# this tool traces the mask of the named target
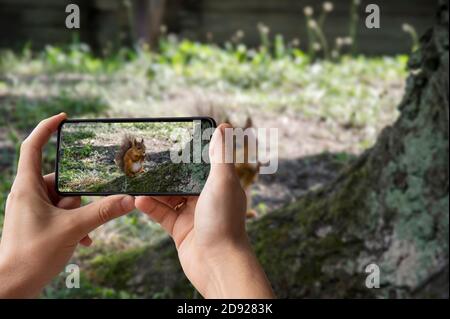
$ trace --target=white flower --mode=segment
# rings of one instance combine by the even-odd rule
[[[319,43],[315,42],[314,44],[313,42],[313,49],[316,51],[320,51],[322,47],[321,46]]]
[[[262,23],[258,23],[258,28],[260,32],[264,34],[268,34],[270,30],[267,26]]]
[[[410,24],[405,23],[403,24],[402,25],[402,30],[405,32],[410,32],[414,29],[413,28]]]
[[[317,27],[317,23],[316,21],[312,19],[312,21],[311,19],[308,23],[308,26],[312,29],[316,29]]]
[[[305,16],[308,16],[309,17],[313,15],[314,13],[314,11],[312,7],[311,6],[307,6],[304,8],[304,12]]]
[[[343,44],[348,45],[352,45],[353,43],[353,39],[350,37],[347,37],[343,38]]]
[[[324,2],[323,5],[323,9],[325,12],[329,12],[333,11],[334,7],[333,3],[326,1],[328,2]]]
[[[344,44],[344,39],[340,37],[337,37],[335,41],[336,41],[336,45],[339,47],[342,47]]]
[[[236,33],[236,37],[240,39],[244,37],[245,34],[244,31],[240,30],[239,29]]]

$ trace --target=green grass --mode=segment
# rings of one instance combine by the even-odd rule
[[[30,53],[9,57],[12,53],[0,55],[0,60],[13,60],[9,63],[2,63],[2,68],[7,77],[17,78],[36,75],[44,75],[50,79],[67,74],[78,74],[79,78],[75,83],[48,84],[45,88],[63,92],[77,91],[81,95],[92,95],[104,98],[99,100],[74,100],[69,94],[58,97],[30,110],[28,101],[19,103],[17,114],[26,112],[31,123],[50,110],[61,109],[60,104],[72,115],[105,110],[104,99],[112,102],[114,109],[127,109],[122,102],[136,101],[136,108],[143,110],[157,107],[168,94],[180,90],[200,88],[227,97],[231,104],[243,104],[276,111],[291,108],[306,116],[326,118],[339,124],[354,126],[374,125],[392,103],[392,99],[386,92],[406,76],[406,56],[388,57],[341,56],[338,61],[320,60],[311,61],[308,55],[295,48],[287,48],[272,54],[268,48],[254,49],[241,44],[228,46],[224,49],[214,45],[207,45],[186,40],[180,41],[165,39],[160,43],[160,51],[156,53],[141,49],[131,53],[119,53],[111,58],[101,59],[95,57],[81,45],[73,45],[69,49],[49,48],[43,53],[34,55]],[[71,63],[78,60],[87,61],[80,64],[95,64],[99,67],[74,67]],[[38,90],[43,88],[39,83],[29,83],[26,88]],[[135,97],[142,94],[152,97],[151,102]],[[6,87],[7,92],[11,90],[11,85],[5,81],[0,87]],[[55,53],[48,54],[56,50],[61,57],[54,58]],[[20,92],[20,84],[12,87]],[[109,66],[114,60],[114,68]],[[396,110],[389,109],[390,114]]]
[[[30,98],[23,96],[7,95],[2,102],[0,110],[0,125],[13,125],[15,128],[24,130],[32,128],[41,120],[61,112],[65,112],[75,117],[82,115],[97,115],[106,111],[108,107],[106,103],[97,97],[89,97],[77,98],[62,90],[58,96],[50,96],[39,98]]]
[[[74,144],[74,143],[84,139],[93,138],[95,137],[95,133],[93,131],[89,130],[77,130],[79,131],[70,132],[66,133],[64,137],[65,144],[66,143],[70,145]]]

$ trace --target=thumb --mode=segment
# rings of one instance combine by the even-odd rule
[[[226,134],[225,130],[233,130],[230,124],[222,124],[217,127],[210,142],[210,156],[211,168],[208,178],[197,203],[196,214],[202,214],[203,216],[199,218],[195,218],[195,223],[199,224],[208,225],[212,218],[217,223],[224,227],[239,228],[235,221],[243,222],[245,220],[246,202],[246,196],[241,184],[233,159],[234,148],[232,135]]]
[[[224,133],[228,130],[232,130],[232,125],[225,123],[218,126],[214,132],[210,144],[209,153],[211,165],[211,169],[210,174],[216,177],[223,176],[232,176],[236,175],[233,160],[233,138],[225,140],[226,133]]]
[[[109,196],[78,209],[73,213],[78,214],[82,230],[84,234],[83,235],[88,233],[105,223],[115,218],[122,216],[131,211],[135,208],[134,197],[127,195],[116,195],[112,196]]]

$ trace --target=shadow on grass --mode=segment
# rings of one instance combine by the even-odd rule
[[[134,177],[121,176],[103,184],[93,186],[87,191],[94,192],[115,192],[138,193],[146,192],[159,193],[168,193],[166,192],[176,193],[180,192],[193,193],[200,192],[207,178],[209,171],[209,166],[202,164],[183,164],[185,163],[178,164],[167,162],[146,169],[146,171]]]
[[[252,200],[254,206],[262,205],[266,205],[268,210],[270,211],[294,200],[312,189],[319,187],[328,183],[335,179],[339,174],[350,162],[357,157],[353,154],[343,152],[337,153],[330,153],[326,152],[324,153],[292,159],[279,159],[278,171],[272,175],[260,175],[256,186],[256,190]]]

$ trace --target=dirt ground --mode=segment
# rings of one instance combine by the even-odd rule
[[[258,181],[253,188],[253,205],[260,211],[270,211],[284,204],[292,201],[309,190],[332,181],[347,164],[363,150],[359,141],[364,138],[364,133],[357,129],[345,128],[327,122],[302,118],[302,116],[294,113],[276,117],[272,114],[252,112],[252,116],[255,127],[278,127],[279,147],[279,164],[277,174],[269,175],[260,175]]]

